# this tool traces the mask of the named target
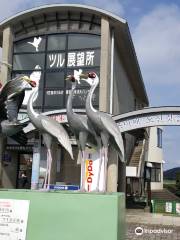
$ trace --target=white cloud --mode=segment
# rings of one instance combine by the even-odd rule
[[[1,4],[0,13],[0,21],[7,17],[11,16],[19,11],[25,7],[26,0],[25,1],[23,0],[16,0],[10,1],[4,0],[0,0],[0,6]]]
[[[143,76],[145,81],[150,82],[154,84],[159,83],[171,84],[172,83],[180,83],[180,49],[179,45],[180,41],[180,8],[175,5],[162,5],[157,7],[152,11],[145,16],[140,19],[139,23],[133,32],[133,37],[138,58],[140,63]]]

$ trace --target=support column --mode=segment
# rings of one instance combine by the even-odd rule
[[[107,18],[101,18],[101,51],[100,72],[100,90],[99,107],[100,111],[109,112],[110,110],[110,89],[111,61],[111,32],[109,22]],[[117,192],[118,167],[118,162],[117,153],[110,146],[109,151],[109,159],[107,177],[107,191],[110,192]]]
[[[8,63],[12,64],[12,53],[13,39],[13,35],[10,27],[8,27],[3,30],[3,37],[2,52],[2,56],[1,75],[1,81],[3,85],[7,82],[8,78],[10,78],[11,73],[9,67],[8,68]],[[0,187],[2,187],[3,175],[3,170],[2,163],[5,147],[6,143],[6,139],[4,136],[0,135]]]
[[[119,165],[118,170],[119,168],[118,177],[118,191],[120,192],[124,192],[125,194],[126,190],[126,163],[122,162],[119,161]]]
[[[104,18],[102,18],[101,21],[101,49],[100,68],[100,88],[99,107],[100,111],[109,112],[110,94],[110,72],[111,66],[110,62],[111,62],[110,58],[111,54],[110,34],[110,28],[108,19]]]
[[[11,75],[11,69],[9,65],[7,64],[12,64],[12,58],[13,40],[13,36],[12,32],[11,27],[8,27],[3,30],[3,37],[2,54],[2,58],[1,75],[1,80],[3,85],[8,81],[6,80],[10,79]]]
[[[3,183],[2,185],[3,179],[3,160],[4,152],[5,142],[4,138],[0,133],[0,188],[3,187]]]
[[[35,140],[34,146],[33,149],[33,157],[32,168],[31,185],[31,189],[38,189],[39,185],[38,187],[39,180],[40,168],[40,164],[41,148],[41,139],[39,136],[39,139]]]
[[[107,176],[108,174],[107,183],[107,191],[110,192],[117,192],[118,173],[118,157],[116,151],[111,147],[109,147],[109,154],[108,159],[109,157],[108,166],[108,172]]]
[[[50,184],[55,184],[56,182],[57,165],[57,158],[60,156],[57,156],[58,152],[58,145],[57,141],[53,141],[52,146],[52,150],[51,148],[52,154],[52,160],[51,175]]]

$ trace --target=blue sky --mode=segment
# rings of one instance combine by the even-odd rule
[[[173,105],[180,106],[180,25],[180,0],[153,0],[149,1],[145,0],[109,0],[84,0],[80,1],[36,0],[16,0],[10,1],[4,0],[0,0],[1,9],[0,10],[0,20],[12,15],[23,10],[41,5],[55,3],[77,3],[90,5],[106,9],[126,19],[129,25],[135,47],[140,66],[151,106],[162,106]],[[168,169],[172,167],[180,166],[180,127],[164,127],[163,141],[165,169]]]

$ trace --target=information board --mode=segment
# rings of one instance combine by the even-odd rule
[[[28,219],[29,207],[29,201],[27,200],[20,200],[4,199],[0,199],[0,239],[3,240],[25,240],[26,238],[27,223]]]

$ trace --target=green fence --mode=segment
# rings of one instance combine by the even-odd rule
[[[180,216],[180,201],[173,201],[157,200],[153,200],[151,201],[152,205],[152,212],[155,213],[160,213],[171,214],[175,215]]]

